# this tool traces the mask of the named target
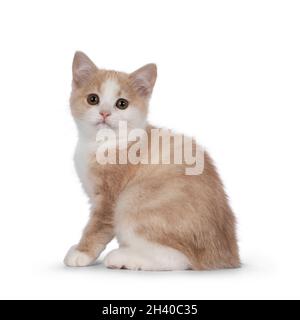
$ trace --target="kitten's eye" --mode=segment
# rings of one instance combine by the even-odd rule
[[[122,110],[125,110],[127,107],[128,109],[129,103],[126,99],[121,98],[119,99],[118,99],[116,103],[116,107]]]
[[[91,105],[95,105],[99,104],[99,102],[100,100],[98,95],[96,94],[89,94],[87,98],[87,102]]]

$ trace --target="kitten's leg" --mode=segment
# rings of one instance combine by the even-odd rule
[[[132,270],[155,271],[161,271],[184,270],[190,269],[191,267],[187,257],[177,250],[143,240],[138,243],[138,246],[128,247],[124,247],[113,251],[108,254],[104,261],[105,267],[113,269],[127,269]]]
[[[71,247],[66,256],[64,260],[65,265],[69,266],[74,267],[86,266],[91,264],[98,258],[100,254],[105,248],[108,243],[112,240],[114,236],[113,225],[110,219],[111,215],[97,210],[93,212],[80,240],[79,244]]]

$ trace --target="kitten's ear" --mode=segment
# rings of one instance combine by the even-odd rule
[[[136,91],[141,95],[145,97],[149,97],[151,94],[156,81],[157,75],[157,68],[155,64],[148,64],[130,74],[130,76],[131,84]]]
[[[82,85],[90,79],[91,75],[97,71],[97,68],[95,64],[91,61],[89,57],[82,52],[78,51],[74,55],[72,68],[73,76],[73,82],[76,86],[80,86]]]

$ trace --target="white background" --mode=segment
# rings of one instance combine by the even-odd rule
[[[36,298],[131,299],[135,298],[188,299],[300,298],[300,207],[299,203],[300,159],[299,143],[300,129],[300,1],[255,0],[217,1],[184,0],[160,1],[123,0],[95,1],[11,1],[0,4],[0,257],[0,298]],[[106,270],[101,264],[87,268],[71,269],[63,266],[62,261],[68,247],[77,242],[88,216],[88,204],[77,179],[72,160],[77,134],[68,106],[71,81],[71,63],[75,49],[84,51],[101,67],[132,71],[148,62],[158,63],[159,76],[151,104],[151,121],[155,124],[169,127],[196,137],[210,151],[218,166],[239,222],[238,229],[243,267],[239,270],[199,272],[150,273]]]

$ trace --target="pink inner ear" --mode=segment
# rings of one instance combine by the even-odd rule
[[[97,69],[96,65],[83,53],[81,52],[76,52],[73,62],[73,80],[77,85],[81,85],[83,84],[90,79],[91,76]]]
[[[157,72],[156,69],[156,65],[154,64],[148,64],[132,73],[130,77],[132,80],[131,85],[132,83],[133,88],[139,93],[144,96],[149,96],[151,93],[153,89],[156,79]]]
[[[89,77],[91,73],[91,70],[87,68],[82,68],[84,67],[80,68],[76,70],[75,69],[74,76],[74,81],[75,79],[78,83],[79,82],[83,81],[88,80]]]
[[[133,78],[131,82],[132,87],[140,94],[143,96],[147,96],[152,93],[152,88],[149,82],[146,80],[142,78]]]

